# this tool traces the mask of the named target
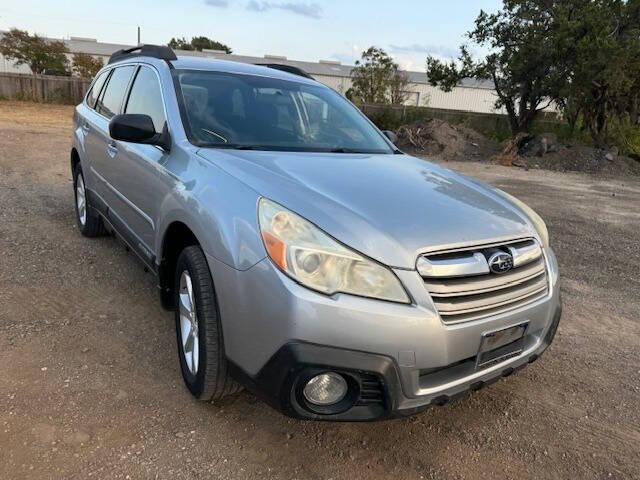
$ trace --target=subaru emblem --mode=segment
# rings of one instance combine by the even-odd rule
[[[488,263],[491,272],[498,274],[506,273],[513,268],[513,257],[509,253],[501,252],[496,252],[489,258]]]

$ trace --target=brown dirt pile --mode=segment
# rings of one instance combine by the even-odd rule
[[[436,157],[440,159],[450,161],[485,160],[497,153],[499,149],[499,145],[473,129],[460,125],[453,125],[438,119],[430,119],[419,121],[412,124],[400,127],[398,131],[398,146],[407,150]]]

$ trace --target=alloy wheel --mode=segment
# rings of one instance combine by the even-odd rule
[[[182,344],[182,352],[186,364],[191,374],[196,375],[198,371],[199,355],[199,348],[198,325],[194,291],[190,274],[185,270],[180,276],[179,298],[180,332]]]
[[[86,199],[86,191],[84,182],[82,174],[79,174],[77,178],[76,185],[76,198],[77,212],[79,220],[83,227],[86,223],[87,218]]]

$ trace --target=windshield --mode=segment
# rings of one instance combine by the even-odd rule
[[[184,124],[191,141],[200,146],[265,150],[339,152],[347,153],[394,153],[383,137],[355,107],[333,90],[322,86],[251,75],[201,71],[176,70],[174,74],[182,96],[182,112]]]

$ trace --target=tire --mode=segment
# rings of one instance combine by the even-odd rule
[[[84,178],[80,165],[79,164],[74,168],[73,175],[73,179],[76,221],[81,234],[86,237],[98,237],[106,234],[106,230],[100,217],[95,213],[91,207],[89,199],[87,195]]]
[[[230,377],[224,347],[223,335],[218,306],[211,275],[202,249],[198,246],[191,246],[184,249],[177,260],[174,286],[176,335],[180,365],[185,384],[194,397],[204,401],[217,400],[239,391],[241,387]]]

